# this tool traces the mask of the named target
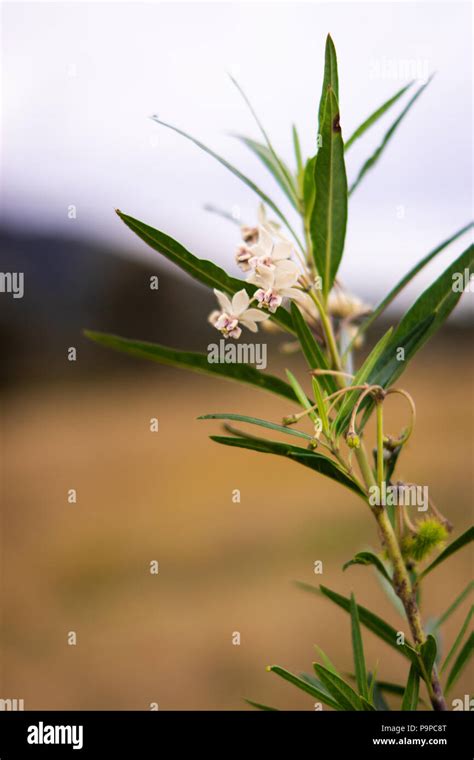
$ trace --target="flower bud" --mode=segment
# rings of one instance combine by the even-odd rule
[[[349,448],[356,449],[360,448],[360,439],[359,435],[356,434],[355,431],[351,431],[347,433],[346,438],[346,442],[349,447]]]

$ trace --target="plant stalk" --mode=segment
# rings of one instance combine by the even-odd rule
[[[384,506],[376,505],[371,507],[381,533],[387,553],[393,567],[393,585],[395,592],[403,605],[415,644],[419,646],[426,641],[426,635],[423,628],[420,612],[416,601],[416,597],[400,549],[396,536]],[[433,711],[446,711],[447,707],[435,665],[431,675],[431,683],[427,684]],[[374,485],[375,479],[368,463],[365,451],[362,447],[356,451],[358,462],[367,487]]]

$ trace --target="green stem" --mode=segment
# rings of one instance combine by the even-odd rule
[[[418,647],[426,641],[426,636],[422,624],[420,612],[417,605],[416,598],[400,548],[398,541],[384,506],[378,505],[371,507],[381,533],[386,551],[393,568],[393,588],[403,605],[414,641]],[[445,711],[447,708],[436,669],[434,666],[431,677],[431,683],[427,684],[433,709],[437,711]],[[367,487],[374,485],[375,479],[368,463],[365,450],[361,447],[357,452],[357,459]],[[378,471],[379,485],[383,480],[383,472],[381,479]]]
[[[325,335],[327,344],[333,365],[336,370],[341,371],[341,364],[337,345],[330,320],[322,304],[312,290],[310,290],[309,294],[316,306],[319,314]]]

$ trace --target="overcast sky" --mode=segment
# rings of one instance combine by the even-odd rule
[[[26,228],[65,232],[106,241],[137,256],[147,250],[112,213],[115,206],[171,234],[198,255],[232,268],[239,228],[202,210],[207,201],[229,210],[237,206],[246,222],[254,223],[257,198],[215,161],[178,136],[148,119],[153,112],[193,133],[242,169],[286,210],[288,205],[259,162],[228,133],[237,132],[258,137],[257,127],[226,72],[232,72],[242,84],[284,158],[292,164],[291,123],[297,123],[306,155],[313,151],[326,33],[331,32],[338,52],[342,129],[346,137],[370,112],[408,81],[410,67],[419,78],[436,71],[435,78],[406,119],[381,160],[351,199],[345,258],[341,269],[342,281],[373,300],[380,296],[417,260],[472,217],[472,131],[471,8],[469,3],[161,3],[9,3],[3,4],[2,202],[4,219]],[[348,178],[352,179],[396,115],[395,109],[348,153]],[[417,280],[407,295],[410,300],[466,243],[466,237]],[[77,220],[67,219],[68,204],[77,205]]]

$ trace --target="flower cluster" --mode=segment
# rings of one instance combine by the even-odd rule
[[[304,297],[304,293],[296,287],[300,276],[300,268],[292,259],[294,252],[293,244],[283,236],[275,225],[263,220],[258,227],[241,227],[243,243],[237,248],[236,261],[241,270],[247,274],[246,281],[257,288],[252,297],[243,289],[234,295],[232,301],[220,291],[214,290],[222,311],[213,311],[208,320],[226,337],[239,338],[241,333],[240,323],[255,333],[258,329],[256,323],[265,321],[274,314],[285,298],[300,300]],[[255,301],[257,308],[248,308]]]

